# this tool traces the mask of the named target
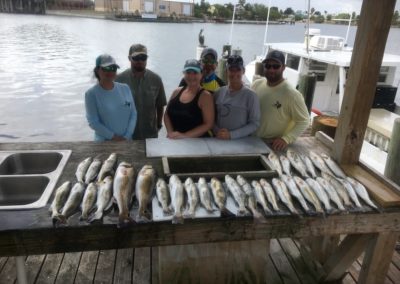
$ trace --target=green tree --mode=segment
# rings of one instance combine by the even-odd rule
[[[314,16],[314,22],[317,23],[323,23],[325,19],[324,16],[320,15],[316,15],[318,16]]]
[[[289,8],[286,8],[284,12],[282,13],[286,15],[291,15],[295,14],[292,8],[288,7]]]
[[[399,23],[400,15],[399,17],[399,12],[400,11],[396,10],[393,15],[392,20],[392,24],[394,25],[398,25]]]

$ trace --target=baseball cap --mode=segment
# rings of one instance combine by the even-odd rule
[[[216,61],[217,60],[218,60],[217,52],[214,49],[210,48],[204,48],[201,54],[201,59],[202,59],[207,55],[212,55]]]
[[[268,60],[274,60],[282,64],[282,65],[285,64],[285,55],[280,51],[276,50],[273,50],[269,51],[266,57],[266,58],[261,62],[264,63]]]
[[[242,69],[244,68],[243,59],[241,56],[237,55],[232,55],[228,57],[226,65],[228,69],[234,67]]]
[[[202,70],[201,65],[199,61],[195,59],[190,59],[186,61],[184,67],[183,72],[189,71],[195,71],[197,73],[201,73]]]
[[[130,47],[129,52],[129,56],[132,57],[142,54],[146,54],[147,56],[147,49],[144,45],[140,44],[134,44]]]
[[[111,56],[107,54],[101,54],[103,55],[99,55],[96,59],[96,67],[106,67],[114,65],[118,68],[120,68],[118,64],[117,66],[115,59]]]

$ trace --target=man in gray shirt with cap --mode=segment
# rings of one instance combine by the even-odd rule
[[[157,74],[146,68],[148,55],[147,54],[147,48],[141,44],[135,44],[130,47],[128,57],[132,67],[117,75],[117,76],[115,81],[127,84],[130,88],[133,96],[137,111],[137,124],[133,135],[133,139],[158,138],[158,131],[162,128],[162,123],[164,108],[166,104],[166,99],[164,87],[161,78]]]

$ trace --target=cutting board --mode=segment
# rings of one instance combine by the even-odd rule
[[[171,157],[194,156],[206,156],[229,155],[263,154],[266,154],[270,152],[269,147],[259,138],[255,137],[247,137],[243,138],[230,140],[222,140],[214,138],[196,138],[180,139],[156,138],[146,139],[146,157],[161,157],[166,156]]]

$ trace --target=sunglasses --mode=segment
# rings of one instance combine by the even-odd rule
[[[116,67],[118,66],[110,65],[112,66],[101,67],[101,70],[105,72],[116,72],[118,68]]]
[[[265,64],[264,66],[266,70],[273,68],[275,70],[279,69],[281,66],[282,65],[276,64]]]
[[[216,60],[212,59],[202,59],[202,63],[205,64],[215,64],[218,62]]]
[[[134,61],[146,61],[148,57],[146,54],[139,54],[141,55],[133,56],[130,58]]]

